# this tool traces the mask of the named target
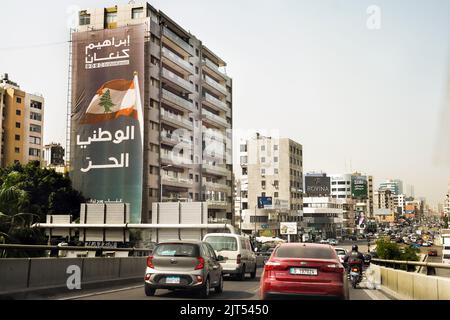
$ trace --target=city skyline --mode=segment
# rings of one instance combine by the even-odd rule
[[[276,4],[278,15],[272,15],[273,6],[271,1],[250,1],[239,4],[240,11],[236,12],[237,2],[228,2],[226,6],[217,1],[199,1],[194,4],[158,0],[148,2],[170,15],[179,23],[204,40],[206,45],[214,48],[230,65],[228,70],[234,80],[234,128],[244,130],[259,128],[280,130],[280,136],[290,138],[302,144],[304,148],[304,172],[319,171],[334,173],[363,172],[374,176],[376,186],[382,181],[390,178],[403,180],[405,184],[413,185],[417,196],[424,196],[433,207],[445,198],[450,168],[450,164],[435,162],[435,153],[441,148],[445,150],[448,146],[438,146],[440,117],[447,94],[449,62],[450,16],[450,3],[443,1],[434,1],[430,4],[402,1],[391,3],[385,0],[377,3],[381,11],[381,30],[367,29],[367,8],[374,3],[367,1],[322,1],[318,3],[286,1]],[[23,12],[24,23],[18,26],[14,16],[6,13],[19,11],[19,4],[6,3],[0,17],[5,24],[14,27],[15,32],[5,34],[0,51],[0,73],[5,72],[26,91],[43,93],[46,101],[44,144],[54,141],[65,145],[65,132],[69,30],[67,24],[71,20],[75,4],[81,8],[92,7],[92,1],[83,1],[54,3],[43,1],[53,8],[50,12],[47,5],[31,4],[29,12]],[[35,16],[51,18],[31,27]],[[127,1],[102,1],[101,6],[127,3]],[[234,154],[238,154],[239,143],[234,142]],[[234,24],[228,24],[232,16]]]

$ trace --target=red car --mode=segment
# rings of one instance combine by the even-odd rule
[[[430,249],[427,254],[429,255],[427,256],[437,256],[438,254],[437,250],[433,249]]]
[[[345,270],[332,246],[312,243],[286,243],[278,246],[266,264],[261,278],[260,287],[260,295],[262,299],[294,297],[312,297],[316,298],[323,297],[346,300],[349,296],[349,291],[348,282]]]

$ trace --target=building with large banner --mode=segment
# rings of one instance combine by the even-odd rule
[[[72,33],[71,64],[70,135],[70,147],[67,151],[73,185],[87,197],[97,201],[122,201],[130,204],[130,222],[135,223],[147,223],[152,221],[152,204],[156,202],[198,202],[203,201],[208,203],[208,219],[212,222],[232,221],[232,202],[233,194],[231,130],[232,126],[232,79],[226,75],[224,68],[227,64],[193,35],[186,31],[162,12],[145,3],[129,4],[105,8],[80,10],[78,28]]]

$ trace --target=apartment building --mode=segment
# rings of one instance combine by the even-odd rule
[[[51,143],[44,146],[43,154],[44,166],[64,166],[64,159],[65,151],[63,147],[58,143]]]
[[[5,74],[0,77],[0,123],[2,129],[0,133],[1,148],[0,157],[0,167],[4,167],[16,163],[26,164],[31,161],[42,161],[43,137],[44,99],[42,95],[29,93],[22,90],[18,84],[10,80],[8,74]]]
[[[303,206],[303,219],[307,226],[311,231],[310,236],[316,240],[318,236],[322,239],[335,238],[341,238],[343,230],[343,216],[344,212],[343,203],[338,199],[330,197],[305,197]]]
[[[226,62],[199,39],[184,29],[163,12],[156,9],[147,3],[131,3],[107,8],[87,9],[79,12],[79,26],[74,33],[125,28],[129,26],[145,25],[145,35],[140,41],[144,42],[144,54],[145,71],[143,108],[145,121],[143,166],[144,172],[141,222],[150,222],[152,215],[152,204],[156,202],[208,202],[208,222],[231,222],[233,213],[232,201],[233,197],[232,155],[231,131],[232,127],[232,79],[225,73]]]
[[[288,138],[267,137],[258,134],[240,143],[241,186],[240,197],[241,196],[243,217],[242,230],[247,233],[261,234],[262,230],[271,235],[279,235],[279,223],[285,221],[300,222],[303,205],[303,153],[302,145]],[[272,198],[272,207],[268,209],[264,208],[258,208],[258,197]]]

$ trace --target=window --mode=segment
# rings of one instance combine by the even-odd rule
[[[15,135],[15,139],[16,141],[20,141],[20,135]]]
[[[263,146],[265,145],[261,146],[261,151],[265,151],[265,146]]]
[[[274,170],[274,174],[278,174],[279,173],[278,168],[275,168]]]
[[[29,139],[29,143],[32,144],[40,145],[41,143],[41,138],[32,136],[30,136]]]
[[[16,103],[20,104],[22,101],[20,97],[17,97],[16,99]]]
[[[274,162],[277,163],[278,161],[278,157],[274,157]]]
[[[113,11],[111,12],[107,12],[106,15],[106,23],[108,24],[112,24],[117,22],[117,11]]]
[[[38,113],[32,112],[30,114],[30,118],[31,120],[42,121],[42,115]]]
[[[278,198],[279,197],[279,193],[277,192],[275,192],[274,195],[275,198]]]
[[[266,170],[267,169],[263,168],[261,170],[261,175],[265,175],[266,174]]]
[[[42,103],[37,101],[33,101],[33,99],[30,104],[30,107],[35,109],[42,110]]]
[[[265,157],[262,157],[261,159],[261,163],[265,163]]]
[[[142,7],[140,8],[133,8],[132,11],[132,19],[137,19],[144,18],[145,16],[144,12],[144,8]]]
[[[241,156],[240,159],[241,164],[246,164],[248,161],[248,157],[246,156]]]
[[[30,148],[29,151],[29,155],[31,156],[40,157],[41,151],[41,150],[33,148]]]
[[[277,188],[279,187],[279,181],[278,180],[274,180],[274,187]]]
[[[16,110],[16,115],[20,116],[21,114],[21,110]]]
[[[262,181],[261,182],[261,186],[264,190],[266,186],[266,181],[264,180]]]
[[[90,23],[90,14],[86,14],[88,13],[85,11],[81,11],[79,15],[79,25],[81,26],[85,25],[89,25]]]
[[[20,122],[16,122],[15,125],[16,128],[21,128],[21,126]]]
[[[240,151],[243,152],[247,152],[247,145],[245,144],[241,145],[240,146]]]
[[[278,151],[279,146],[278,145],[274,145],[274,151]]]
[[[20,148],[16,147],[15,149],[15,153],[20,153]]]
[[[30,132],[34,132],[41,133],[41,127],[40,125],[30,124]]]

